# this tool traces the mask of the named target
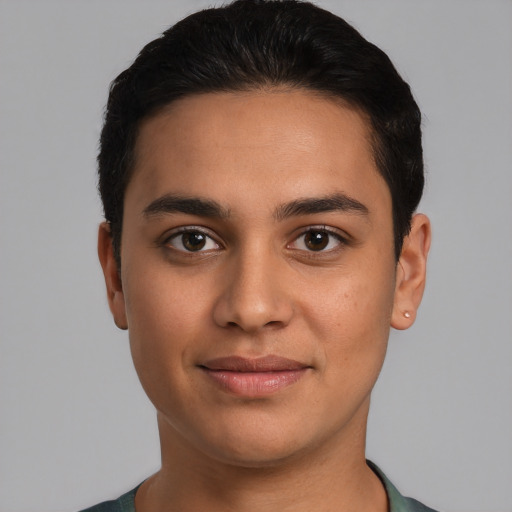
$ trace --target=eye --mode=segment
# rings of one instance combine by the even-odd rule
[[[308,229],[308,230],[295,239],[291,246],[294,249],[317,252],[327,252],[335,249],[344,243],[344,240],[342,236],[325,228],[317,228],[313,227]]]
[[[189,229],[183,229],[167,238],[164,245],[170,246],[178,251],[189,252],[201,252],[218,249],[220,248],[219,244],[211,237],[201,230],[188,228]]]

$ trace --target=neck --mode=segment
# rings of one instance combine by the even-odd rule
[[[317,446],[285,458],[264,463],[253,464],[222,460],[206,455],[181,436],[163,418],[159,417],[159,426],[162,449],[162,468],[139,488],[136,498],[136,508],[138,512],[155,511],[171,511],[190,512],[200,510],[212,512],[228,511],[247,512],[292,512],[329,511],[344,512],[349,510],[387,512],[387,496],[379,479],[366,464],[364,453],[366,416],[362,422]]]

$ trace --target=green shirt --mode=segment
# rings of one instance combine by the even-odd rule
[[[368,464],[371,468],[379,477],[383,483],[388,497],[389,507],[389,512],[437,512],[426,506],[414,499],[402,496],[395,486],[391,483],[380,469],[368,460]],[[107,501],[82,511],[83,512],[135,512],[135,496],[138,486],[136,488],[118,498],[117,500]]]

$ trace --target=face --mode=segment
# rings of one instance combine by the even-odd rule
[[[373,160],[367,123],[356,110],[305,91],[255,92],[207,94],[182,99],[142,124],[136,148],[136,167],[125,197],[121,257],[121,279],[109,297],[117,324],[128,327],[134,363],[144,389],[158,410],[162,435],[212,459],[249,466],[275,464],[326,445],[335,450],[363,438],[370,393],[384,359],[397,286],[390,193]]]

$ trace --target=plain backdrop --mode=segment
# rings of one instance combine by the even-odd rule
[[[0,510],[6,512],[72,511],[125,492],[159,468],[159,452],[155,416],[137,381],[130,358],[126,333],[116,330],[109,314],[96,253],[96,232],[102,213],[96,193],[95,156],[109,82],[131,62],[140,48],[181,17],[213,2],[200,0],[160,1],[108,0],[0,0]],[[424,114],[424,144],[427,173],[426,193],[420,209],[432,218],[434,235],[426,294],[416,323],[409,331],[392,333],[388,357],[374,394],[369,425],[368,457],[376,462],[403,492],[447,512],[512,511],[512,2],[508,0],[325,0],[318,3],[351,21],[367,38],[386,50],[411,87]]]

